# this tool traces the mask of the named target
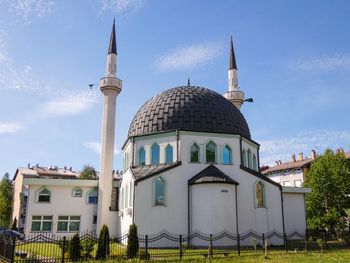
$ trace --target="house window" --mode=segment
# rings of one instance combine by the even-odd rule
[[[153,144],[151,148],[151,163],[152,165],[156,165],[159,164],[160,154],[160,148],[158,144]]]
[[[139,151],[139,164],[140,166],[144,166],[145,164],[146,154],[144,148],[142,147]]]
[[[75,197],[82,197],[83,192],[81,188],[74,188],[73,191],[72,196]]]
[[[93,218],[93,224],[97,224],[97,215],[94,215]]]
[[[154,182],[154,205],[157,206],[161,206],[165,205],[165,181],[160,177],[158,177]]]
[[[223,148],[223,164],[231,164],[232,162],[232,152],[231,148],[227,145]]]
[[[289,170],[285,170],[284,172],[284,176],[288,176],[289,174]]]
[[[247,166],[246,156],[246,152],[244,148],[242,151],[242,162],[243,166]]]
[[[206,144],[206,162],[209,163],[215,163],[216,161],[216,148],[217,148],[215,143],[211,141],[210,142]]]
[[[80,229],[80,216],[58,216],[58,218],[57,231],[74,232],[79,231]]]
[[[301,180],[295,180],[294,182],[294,186],[297,187],[301,187],[302,185]]]
[[[88,194],[88,204],[97,204],[98,202],[98,194],[97,190],[91,190]]]
[[[250,149],[248,149],[247,153],[248,167],[249,168],[251,169],[252,167],[252,158]]]
[[[283,184],[283,186],[287,187],[291,186],[291,185],[290,181],[284,181]]]
[[[264,184],[260,181],[256,184],[256,206],[257,208],[261,208],[266,207],[265,204],[265,188]]]
[[[45,188],[41,190],[38,195],[38,202],[41,203],[49,203],[50,201],[51,196],[51,192]]]
[[[166,158],[165,159],[165,163],[172,163],[173,161],[173,147],[171,145],[167,145],[165,149],[165,154]]]
[[[190,162],[193,163],[199,163],[199,149],[200,149],[198,145],[195,143],[191,146],[190,153]]]
[[[253,155],[253,169],[257,171],[258,170],[257,167],[257,160],[255,155]]]
[[[32,216],[32,220],[31,231],[34,232],[51,232],[52,228],[52,216]]]

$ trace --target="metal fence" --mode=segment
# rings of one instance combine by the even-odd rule
[[[187,258],[195,259],[217,257],[226,257],[233,254],[240,254],[249,251],[264,251],[265,245],[268,250],[277,249],[285,251],[298,251],[319,250],[340,249],[350,246],[345,237],[349,237],[349,231],[335,234],[324,231],[308,231],[304,234],[296,233],[282,233],[275,231],[267,233],[257,233],[252,231],[242,234],[234,234],[226,231],[216,234],[205,234],[197,231],[189,235],[178,235],[164,231],[153,235],[138,235],[137,238],[128,240],[128,235],[123,235],[119,237],[111,237],[105,236],[102,241],[95,233],[86,232],[75,236],[61,237],[46,233],[31,234],[22,240],[10,235],[0,234],[0,260],[7,262],[71,262],[98,259],[124,259],[134,257],[146,260],[151,259],[160,259],[173,260]]]

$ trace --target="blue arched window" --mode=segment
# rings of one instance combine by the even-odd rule
[[[152,165],[156,165],[159,164],[160,154],[160,148],[158,144],[153,144],[151,148],[151,158],[152,156],[151,161]]]
[[[223,164],[232,164],[232,152],[231,148],[227,145],[223,148]]]
[[[257,167],[257,160],[255,154],[253,154],[253,169],[257,171],[258,170]]]
[[[144,148],[142,148],[144,147],[140,148],[139,153],[139,165],[141,166],[145,165],[146,154]]]
[[[206,162],[209,163],[215,163],[216,161],[216,151],[217,147],[215,143],[211,141],[206,144]]]
[[[190,149],[190,162],[193,163],[199,163],[199,153],[200,149],[198,145],[195,143],[193,144],[192,145]]]
[[[173,161],[173,147],[171,145],[167,145],[165,149],[165,163],[172,163]]]
[[[250,149],[248,149],[247,154],[248,168],[252,168],[252,158]]]
[[[256,190],[255,188],[256,194],[255,192],[256,200],[256,206],[257,208],[261,208],[266,207],[265,194],[265,188],[264,184],[260,181],[256,184]]]
[[[247,161],[246,158],[247,160],[246,153],[245,149],[244,148],[242,151],[242,162],[243,166],[247,166]]]
[[[154,205],[156,206],[160,206],[165,205],[165,180],[160,177],[158,177],[154,182]]]

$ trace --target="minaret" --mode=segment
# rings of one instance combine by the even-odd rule
[[[103,107],[102,132],[101,139],[101,152],[100,163],[99,186],[97,218],[97,232],[101,229],[104,224],[108,225],[111,234],[116,234],[117,216],[115,213],[110,211],[113,182],[113,164],[114,152],[115,130],[116,100],[117,95],[122,91],[122,81],[116,77],[117,61],[116,36],[115,31],[115,20],[113,24],[107,57],[106,70],[106,76],[100,79],[99,85],[104,98]]]
[[[243,92],[239,90],[238,81],[238,73],[236,61],[234,52],[232,36],[231,35],[230,50],[230,58],[228,72],[228,83],[229,91],[224,94],[224,97],[227,99],[240,110],[241,107],[244,102],[244,94]]]

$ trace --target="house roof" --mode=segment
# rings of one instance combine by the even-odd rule
[[[279,171],[291,169],[300,168],[310,165],[313,159],[311,158],[305,158],[305,159],[298,161],[300,160],[296,160],[294,163],[293,161],[289,162],[282,163],[278,165],[271,167],[262,171],[262,174],[267,174],[267,173]]]
[[[231,184],[238,185],[239,183],[234,180],[220,170],[215,166],[211,164],[193,177],[189,180],[188,179],[188,184],[191,185],[197,184],[212,183],[218,183]]]
[[[131,171],[135,178],[136,183],[146,179],[153,176],[164,172],[172,169],[181,165],[181,161],[173,163],[168,164],[164,164],[152,165],[133,167],[132,166]]]

